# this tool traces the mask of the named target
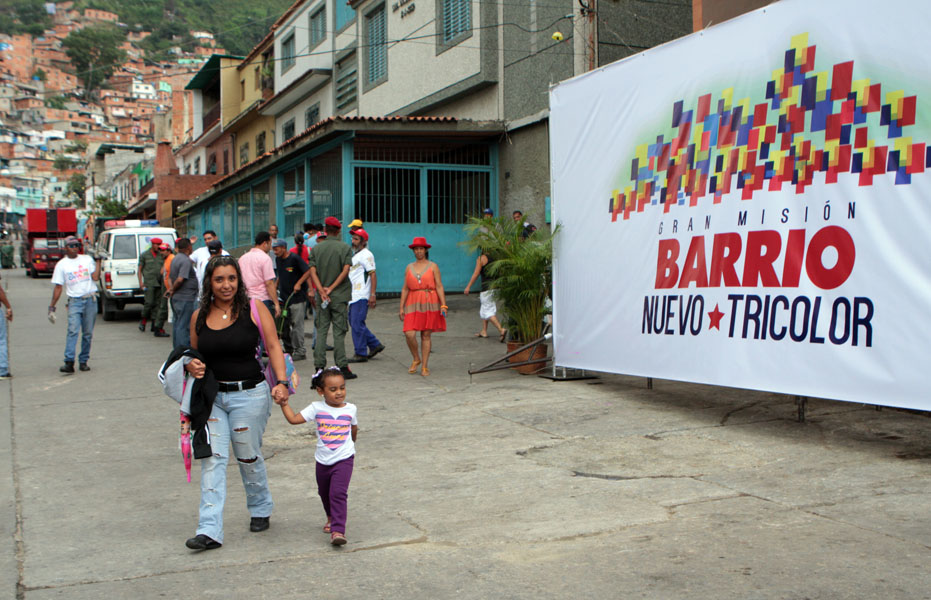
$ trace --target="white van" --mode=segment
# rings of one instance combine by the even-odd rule
[[[94,250],[95,257],[101,257],[101,272],[98,284],[99,295],[98,310],[106,321],[114,320],[117,310],[123,310],[127,304],[135,303],[144,304],[144,293],[139,286],[137,273],[139,257],[151,247],[151,238],[158,238],[174,247],[176,232],[175,228],[159,227],[157,220],[113,220],[106,223],[105,228],[99,235]]]

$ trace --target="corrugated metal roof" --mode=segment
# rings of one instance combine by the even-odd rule
[[[219,76],[220,60],[226,58],[236,60],[242,60],[242,57],[222,54],[213,54],[183,89],[188,90],[202,89],[208,85],[214,78]]]

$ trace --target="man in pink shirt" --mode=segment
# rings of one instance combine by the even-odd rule
[[[268,253],[271,247],[271,235],[266,231],[260,231],[255,238],[255,246],[239,258],[239,264],[245,286],[249,297],[261,300],[277,318],[280,314],[280,308],[277,291],[276,276],[273,263]]]

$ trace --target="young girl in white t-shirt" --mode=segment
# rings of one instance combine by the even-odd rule
[[[283,414],[290,424],[316,423],[318,441],[315,454],[316,464],[316,479],[319,493],[327,518],[323,531],[330,534],[332,545],[340,546],[347,543],[346,530],[348,488],[352,474],[357,433],[357,409],[355,405],[347,402],[345,380],[339,368],[334,366],[318,371],[312,379],[312,385],[324,401],[313,402],[299,413],[295,413],[285,400],[281,404]]]

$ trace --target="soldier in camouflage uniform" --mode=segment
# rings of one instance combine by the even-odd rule
[[[171,337],[163,328],[167,313],[167,300],[164,294],[165,290],[160,273],[165,257],[159,251],[159,247],[162,243],[161,238],[151,238],[151,247],[143,252],[139,259],[137,272],[140,288],[144,289],[145,298],[141,321],[139,325],[140,331],[145,331],[147,319],[151,318],[153,330],[155,337]]]

